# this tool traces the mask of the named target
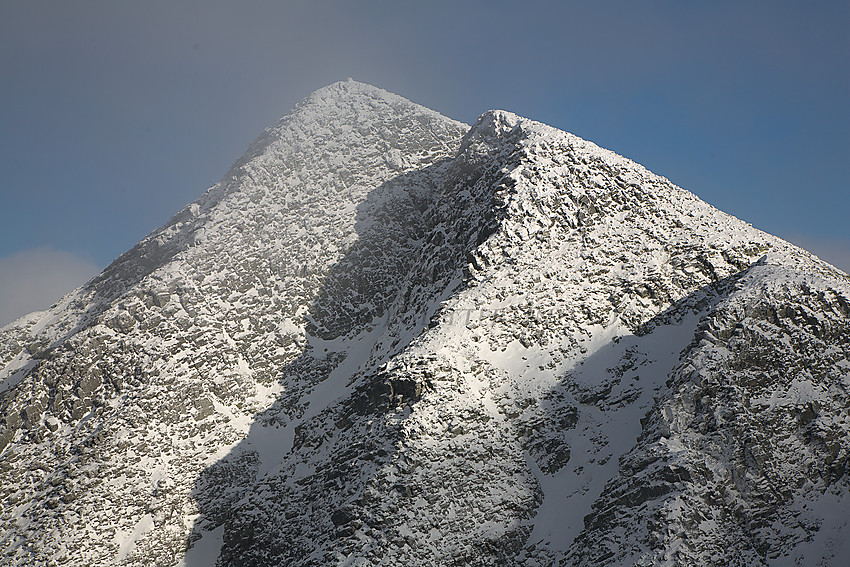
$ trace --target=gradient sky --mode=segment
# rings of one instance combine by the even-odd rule
[[[752,225],[802,245],[850,272],[850,194],[847,169],[850,162],[850,8],[849,2],[626,2],[404,1],[162,2],[59,2],[0,0],[0,325],[25,311],[49,306],[62,292],[38,292],[45,286],[26,283],[45,279],[69,291],[130,247],[215,183],[260,132],[313,90],[348,77],[377,85],[469,124],[489,108],[506,109],[574,133],[632,159]]]

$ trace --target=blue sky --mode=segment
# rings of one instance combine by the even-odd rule
[[[499,1],[199,2],[58,2],[3,0],[0,4],[0,306],[0,324],[29,310],[43,308],[102,268],[218,180],[255,137],[311,91],[347,77],[377,85],[470,124],[485,110],[499,107],[567,130],[629,157],[752,225],[802,245],[845,270],[850,270],[849,192],[846,169],[850,159],[850,4],[846,2],[503,2]],[[48,280],[55,289],[38,292]]]

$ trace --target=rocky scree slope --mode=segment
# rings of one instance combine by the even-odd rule
[[[499,110],[485,113],[471,129],[374,87],[348,81],[315,92],[259,139],[219,184],[49,312],[25,318],[3,329],[0,453],[0,552],[9,564],[195,564],[207,550],[223,565],[482,565],[827,564],[846,558],[847,453],[850,328],[850,284],[846,275],[807,253],[727,215],[636,164],[569,134]]]

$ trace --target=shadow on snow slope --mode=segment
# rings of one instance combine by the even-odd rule
[[[387,416],[395,411],[390,395],[414,395],[407,383],[388,384],[380,364],[406,348],[426,326],[444,299],[463,285],[461,275],[469,253],[491,234],[496,221],[492,194],[457,191],[477,175],[456,162],[448,160],[397,177],[372,190],[357,209],[355,229],[359,238],[330,270],[307,315],[307,334],[302,354],[279,372],[283,393],[273,406],[256,417],[247,437],[199,477],[194,493],[201,515],[191,538],[217,527],[219,531],[204,536],[187,555],[186,565],[204,564],[210,556],[210,545],[218,546],[215,536],[222,533],[221,561],[225,564],[269,564],[306,558],[338,535],[341,518],[329,516],[341,503],[356,500],[376,468],[393,461],[398,420]]]
[[[380,502],[382,492],[422,493],[428,486],[406,487],[404,477],[389,487],[381,470],[401,458],[401,425],[427,385],[412,375],[386,373],[384,364],[413,342],[440,308],[440,302],[461,289],[468,256],[493,230],[497,219],[491,192],[458,192],[463,176],[447,162],[396,177],[372,191],[357,210],[357,241],[330,271],[309,311],[306,342],[302,354],[281,370],[282,397],[269,409],[256,417],[247,437],[199,477],[194,493],[201,515],[194,528],[186,566],[206,564],[217,555],[222,565],[327,564],[359,549],[358,529],[365,524],[380,532],[394,517]],[[605,481],[616,476],[619,458],[633,448],[645,414],[655,403],[681,352],[692,340],[702,314],[709,313],[747,270],[698,290],[643,325],[644,333],[615,339],[600,348],[560,381],[543,403],[545,432],[532,433],[523,449],[564,456],[544,474],[531,458],[527,492],[538,494],[536,518],[521,521],[529,527],[518,532],[521,541],[493,549],[475,560],[479,563],[510,560],[526,545],[557,554],[586,527],[583,519],[602,491]],[[378,539],[372,544],[392,548],[400,543]]]

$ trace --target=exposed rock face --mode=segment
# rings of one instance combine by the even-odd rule
[[[199,565],[208,551],[223,565],[598,565],[829,564],[846,560],[850,362],[850,282],[846,275],[793,246],[718,211],[639,165],[568,134],[505,112],[486,112],[471,129],[385,91],[350,81],[316,91],[253,144],[221,182],[51,311],[18,320],[0,331],[0,500],[0,553],[5,564]]]

